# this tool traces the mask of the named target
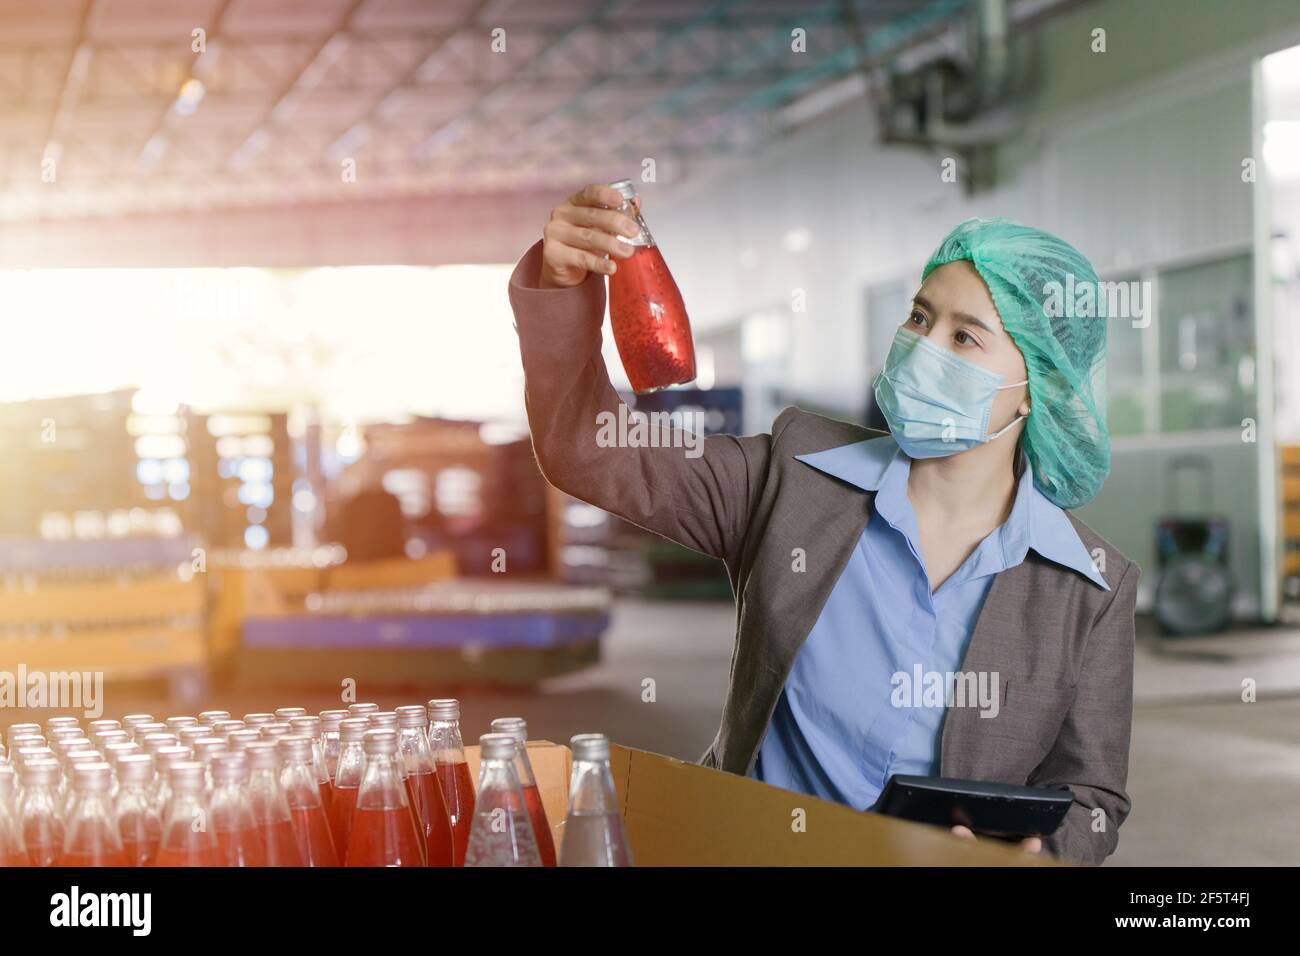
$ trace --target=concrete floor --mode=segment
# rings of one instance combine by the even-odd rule
[[[1171,642],[1140,636],[1135,679],[1136,700],[1129,787],[1135,805],[1111,863],[1123,865],[1300,865],[1300,828],[1294,825],[1296,795],[1300,793],[1300,630],[1279,629]],[[599,731],[624,744],[685,759],[697,759],[709,745],[716,730],[727,682],[735,612],[729,603],[654,603],[620,600],[599,667],[550,681],[533,691],[461,691],[466,742],[474,742],[493,716],[518,715],[529,720],[531,736],[563,742],[577,732]],[[329,693],[287,689],[281,697],[236,689],[217,692],[209,705],[241,713],[297,704],[312,711],[340,705]],[[147,692],[109,688],[106,717],[141,711],[161,717],[178,712],[177,706]],[[421,702],[434,691],[413,690],[362,695],[386,707]],[[1239,700],[1243,678],[1257,681],[1259,702],[1247,704]],[[13,710],[0,716],[0,724],[51,716]],[[643,701],[643,681],[654,680],[654,702]]]

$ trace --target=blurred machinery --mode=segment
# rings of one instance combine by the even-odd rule
[[[1202,490],[1197,499],[1209,507],[1212,484],[1209,459],[1199,456],[1180,456],[1171,460],[1168,475],[1170,487],[1168,495],[1174,513],[1158,519],[1155,530],[1158,571],[1153,612],[1163,635],[1176,636],[1216,633],[1226,628],[1231,620],[1236,583],[1229,564],[1230,526],[1226,518],[1211,513],[1183,515],[1178,508],[1177,481],[1180,472],[1195,471],[1202,476]]]

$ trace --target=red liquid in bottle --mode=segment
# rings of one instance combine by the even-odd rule
[[[122,841],[127,866],[136,867],[151,866],[158,852],[159,844],[159,839],[135,839],[124,836]]]
[[[62,855],[61,842],[57,841],[40,841],[34,840],[29,837],[26,841],[28,864],[32,867],[46,867],[57,866]]]
[[[682,297],[657,245],[638,247],[629,259],[615,259],[616,271],[609,279],[609,305],[612,329],[622,363],[634,391],[642,393],[692,381],[696,374],[695,357],[690,325]]]
[[[353,867],[380,866],[420,866],[424,864],[420,840],[409,808],[397,807],[388,809],[359,809],[354,813],[346,858],[346,866]]]
[[[260,835],[253,828],[235,830],[217,829],[215,834],[222,865],[230,867],[262,867],[267,865],[265,852]]]
[[[109,850],[103,846],[89,852],[79,853],[68,853],[62,854],[59,865],[63,867],[125,867],[129,865],[125,851]]]
[[[533,784],[522,789],[541,858],[543,867],[553,867],[557,865],[555,846],[542,803],[538,787]]]
[[[298,839],[303,865],[311,867],[339,867],[339,861],[327,813],[323,808],[313,807],[291,808],[294,829]]]
[[[408,799],[417,812],[426,842],[426,865],[433,867],[452,867],[454,859],[453,831],[436,773],[408,774],[407,781]]]
[[[467,762],[462,761],[451,763],[440,761],[436,763],[437,774],[453,832],[453,865],[463,867],[473,820],[475,801],[473,784]]]
[[[331,804],[330,821],[331,829],[340,859],[339,864],[343,866],[346,862],[353,816],[358,794],[358,787],[335,787]]]
[[[297,836],[291,818],[269,823],[259,824],[257,830],[265,850],[265,861],[263,865],[271,867],[297,867],[303,864]]]
[[[217,848],[192,841],[189,845],[173,848],[160,848],[152,866],[157,867],[220,867],[224,864]]]

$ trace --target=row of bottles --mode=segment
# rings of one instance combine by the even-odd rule
[[[0,749],[0,866],[485,866],[631,866],[610,772],[608,740],[599,734],[574,736],[569,812],[558,857],[526,747],[527,727],[521,718],[498,718],[480,739],[481,756],[477,788],[471,778],[461,735],[459,701],[439,699],[386,712],[373,703],[308,715],[301,707],[245,715],[238,721],[222,710],[158,721],[144,714],[91,722],[83,729],[75,717],[54,717],[45,724],[12,724]]]

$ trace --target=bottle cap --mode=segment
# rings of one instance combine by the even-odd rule
[[[527,742],[527,726],[524,718],[514,717],[495,718],[490,724],[492,732],[511,734],[521,745]]]
[[[610,188],[616,190],[624,199],[631,200],[636,197],[636,191],[632,181],[629,179],[623,179],[608,184]]]
[[[252,727],[239,730],[233,731],[226,737],[228,749],[235,750],[243,750],[251,743],[261,740],[260,732]]]
[[[312,716],[301,716],[290,718],[289,723],[292,733],[296,735],[305,735],[315,739],[321,735],[322,722],[321,718]]]
[[[604,734],[579,734],[571,738],[570,745],[574,759],[597,761],[610,759],[609,739]]]
[[[85,762],[77,764],[73,770],[73,788],[79,792],[98,791],[104,791],[109,789],[113,782],[112,769],[109,764],[101,760],[96,762]]]
[[[218,736],[226,737],[232,732],[238,730],[246,729],[246,726],[242,720],[218,720],[213,723],[212,728],[213,733]]]
[[[211,726],[219,721],[229,720],[231,716],[230,711],[220,710],[210,710],[202,712],[198,715],[199,722]]]
[[[202,763],[195,761],[186,761],[178,760],[165,766],[164,770],[173,792],[181,792],[192,793],[201,791],[205,784],[205,768]]]
[[[427,711],[423,705],[404,705],[396,708],[396,713],[398,725],[403,728],[423,728],[427,720]]]
[[[513,735],[502,733],[490,733],[480,736],[481,758],[486,759],[500,759],[513,760],[517,754],[518,742]]]
[[[292,732],[289,724],[286,722],[263,725],[259,728],[259,732],[263,740],[268,740],[273,741],[281,737],[288,735]]]
[[[148,754],[138,752],[134,753],[126,753],[116,756],[116,771],[120,783],[142,783],[150,781],[154,774],[154,758]]]
[[[155,721],[153,715],[145,714],[133,714],[122,717],[122,724],[124,728],[132,727],[144,723],[151,723]]]
[[[398,726],[398,715],[394,712],[373,712],[366,716],[370,729],[396,729]]]
[[[251,769],[278,769],[279,761],[277,746],[274,742],[263,740],[249,742],[244,749],[245,754],[248,760]]]
[[[338,729],[339,722],[349,717],[347,710],[325,710],[320,712],[319,716],[322,724],[322,732],[327,733],[335,733]]]
[[[379,706],[377,703],[363,702],[361,703],[352,703],[347,709],[350,716],[362,716],[379,711]]]
[[[256,727],[261,725],[275,722],[275,715],[271,713],[250,713],[243,716],[244,723],[249,727]]]
[[[164,723],[171,732],[177,732],[182,728],[198,725],[198,719],[192,716],[173,716],[165,719]]]
[[[217,737],[203,737],[193,741],[191,745],[193,749],[195,759],[209,765],[213,757],[217,754],[225,752],[227,748],[227,741]]]
[[[49,731],[59,727],[80,727],[79,722],[77,718],[69,716],[50,717],[46,722],[46,727]]]
[[[455,721],[460,719],[460,705],[458,699],[435,699],[427,701],[427,709],[430,720],[437,721]]]
[[[301,735],[281,736],[277,743],[282,759],[287,760],[305,761],[311,758],[313,741],[312,737]]]
[[[211,770],[214,784],[225,784],[238,783],[247,779],[248,773],[248,760],[243,752],[225,752],[214,755],[211,765]]]
[[[101,730],[122,730],[123,726],[120,721],[112,719],[100,719],[89,722],[86,729],[92,734]]]
[[[104,745],[103,751],[106,758],[111,765],[117,765],[122,757],[130,755],[145,755],[141,747],[133,742],[125,741],[121,742],[114,742]]]
[[[397,733],[391,729],[384,728],[382,729],[370,729],[365,732],[363,745],[365,753],[369,755],[396,754],[397,749]]]
[[[61,768],[55,760],[47,759],[32,759],[21,765],[21,778],[23,786],[26,787],[37,784],[47,784],[56,782],[61,774]]]
[[[282,707],[275,710],[275,716],[281,720],[287,721],[293,718],[306,715],[306,709],[301,707]]]
[[[343,719],[339,725],[339,731],[341,742],[354,742],[361,741],[369,727],[368,720],[363,717]]]

